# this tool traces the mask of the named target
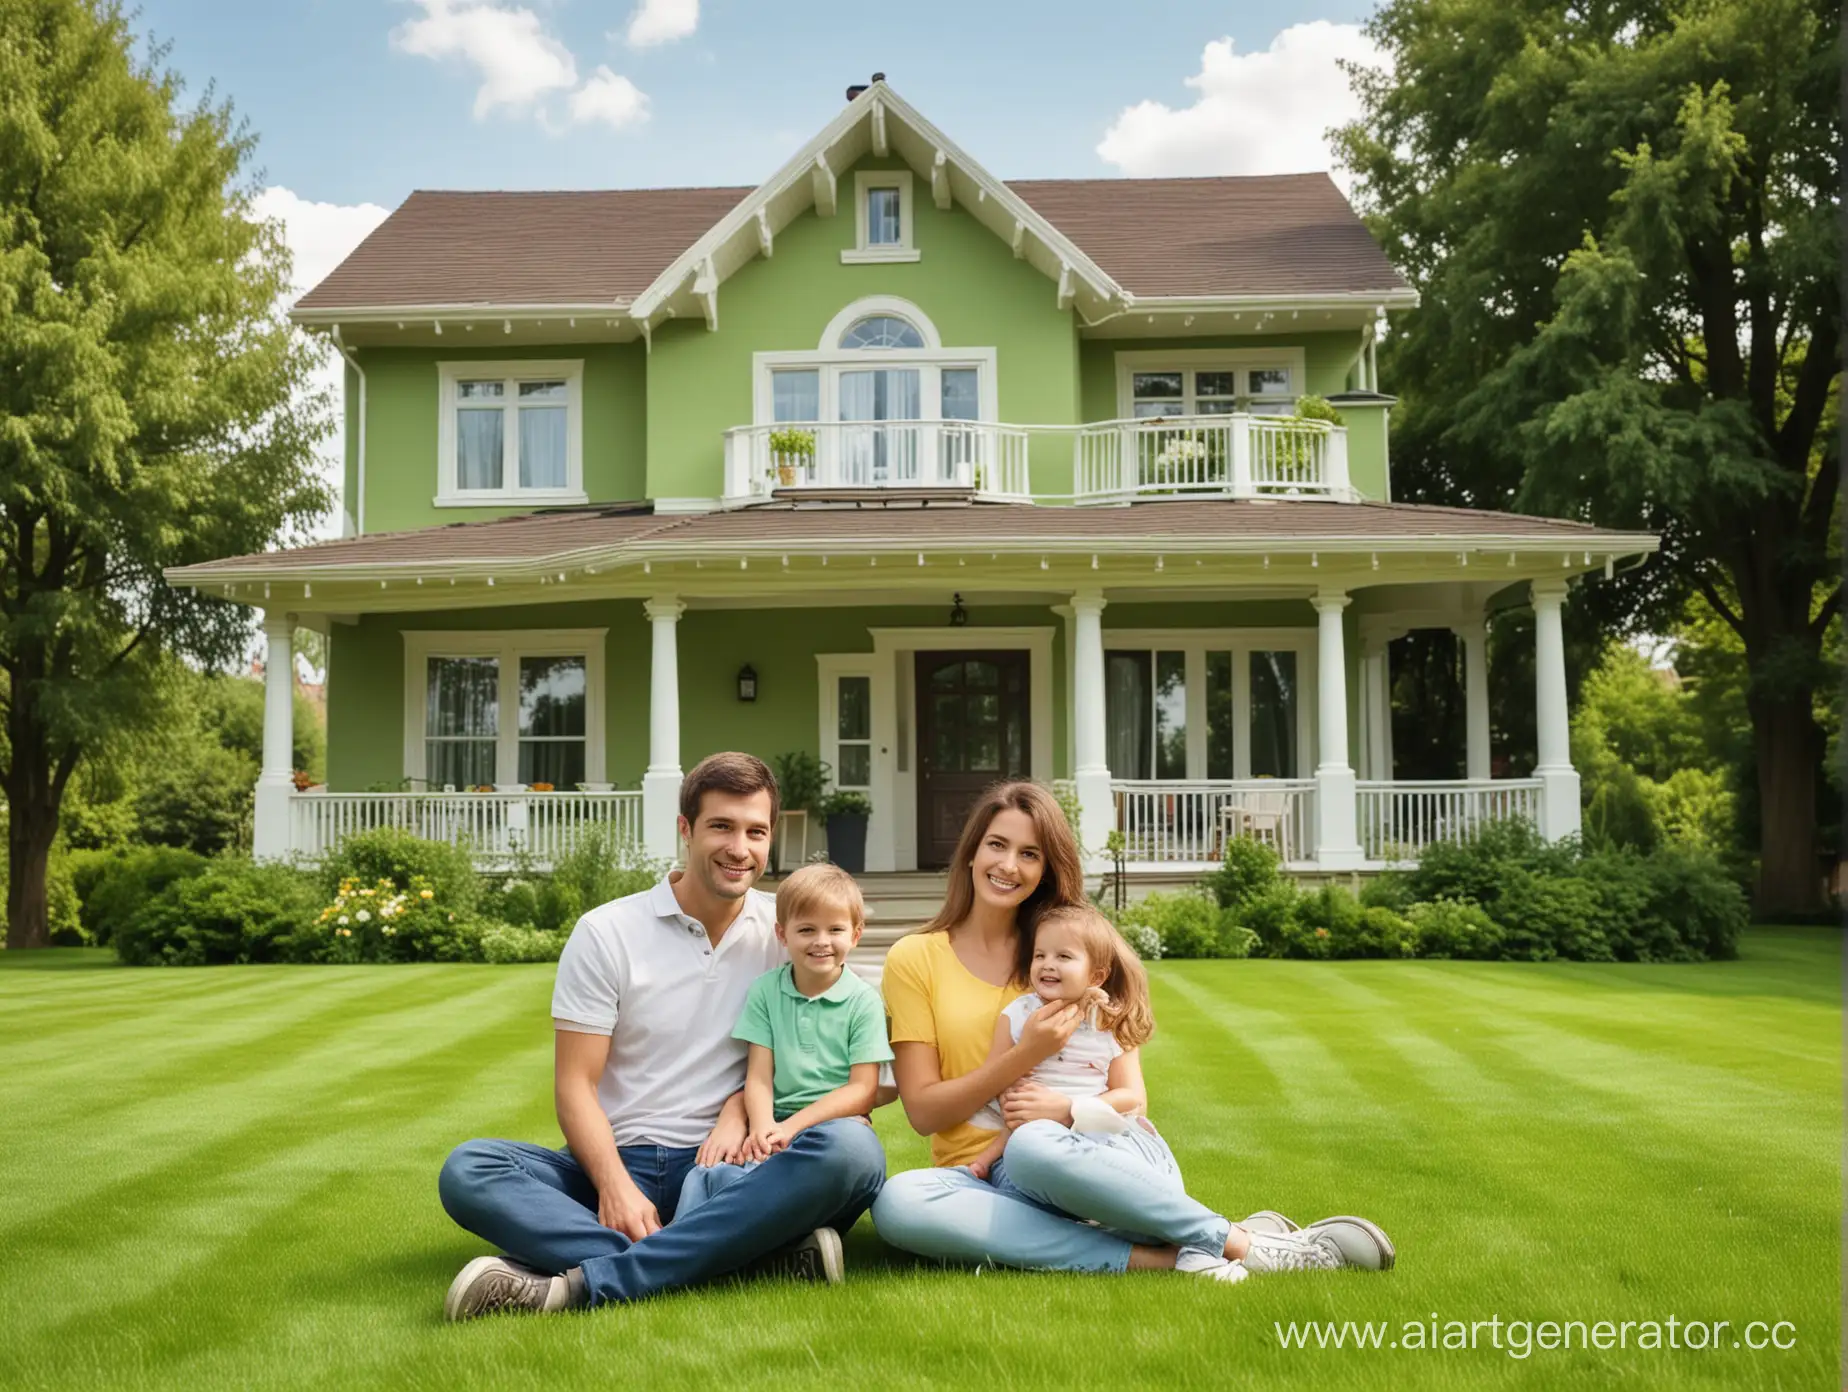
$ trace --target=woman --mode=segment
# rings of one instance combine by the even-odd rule
[[[1013,1048],[990,1055],[1000,1011],[1025,991],[1035,923],[1049,908],[1085,905],[1080,850],[1061,809],[1048,791],[1029,782],[998,784],[972,810],[952,858],[944,907],[923,929],[892,946],[882,976],[899,1097],[913,1129],[931,1138],[933,1167],[892,1176],[873,1206],[873,1220],[884,1241],[907,1251],[950,1261],[1072,1271],[1175,1269],[1181,1241],[1197,1250],[1201,1232],[1222,1243],[1223,1257],[1199,1273],[1236,1281],[1250,1272],[1358,1265],[1381,1269],[1392,1265],[1392,1249],[1384,1234],[1363,1219],[1329,1219],[1305,1229],[1268,1210],[1233,1224],[1187,1198],[1171,1157],[1128,1168],[1070,1130],[1070,1099],[1025,1076],[1067,1043],[1083,1018],[1078,1006],[1052,1002],[1031,1014]],[[1013,1138],[987,1181],[966,1168],[994,1138],[968,1120],[997,1095]],[[1138,1066],[1129,1083],[1146,1100]]]

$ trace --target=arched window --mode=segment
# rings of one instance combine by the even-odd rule
[[[857,321],[843,333],[838,345],[845,350],[873,349],[922,349],[927,345],[920,331],[906,320],[893,315],[871,315]]]

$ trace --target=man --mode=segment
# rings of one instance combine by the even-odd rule
[[[556,1109],[565,1149],[496,1140],[466,1142],[450,1154],[438,1182],[442,1203],[455,1222],[509,1254],[469,1261],[450,1287],[444,1313],[452,1321],[501,1310],[549,1310],[632,1301],[751,1266],[833,1283],[842,1279],[840,1237],[872,1202],[883,1181],[886,1157],[870,1126],[854,1117],[814,1126],[678,1223],[673,1220],[683,1181],[695,1163],[735,1162],[743,1156],[746,1046],[731,1036],[753,980],[785,959],[774,935],[774,901],[752,887],[765,870],[779,803],[774,777],[760,760],[739,752],[705,758],[683,780],[678,824],[686,865],[649,890],[596,908],[579,920],[560,960],[553,999]]]

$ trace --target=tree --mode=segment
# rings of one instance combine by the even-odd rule
[[[1840,57],[1835,8],[1814,0],[1630,0],[1587,6],[1556,0],[1389,0],[1368,25],[1392,68],[1354,73],[1365,116],[1337,137],[1377,232],[1423,294],[1386,356],[1407,407],[1393,434],[1414,460],[1407,479],[1433,500],[1520,507],[1662,533],[1662,557],[1615,585],[1590,586],[1591,602],[1664,632],[1695,592],[1739,635],[1751,673],[1748,693],[1761,814],[1759,912],[1806,910],[1819,902],[1816,803],[1824,741],[1812,697],[1829,680],[1822,649],[1839,609],[1837,389],[1841,330],[1838,214]]]
[[[244,610],[166,586],[162,568],[260,549],[312,520],[327,504],[313,452],[331,424],[327,401],[307,387],[317,352],[275,313],[289,282],[289,261],[278,227],[253,221],[246,167],[254,140],[211,95],[187,111],[158,51],[139,61],[125,16],[108,0],[0,0],[0,687],[6,739],[0,781],[8,806],[8,946],[46,942],[46,872],[64,793],[84,754],[145,724],[160,707],[155,672],[164,652],[222,665],[241,654],[249,631]]]

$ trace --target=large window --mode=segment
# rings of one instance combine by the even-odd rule
[[[1139,419],[1244,413],[1288,415],[1305,389],[1303,353],[1298,347],[1270,350],[1225,350],[1125,351],[1117,354],[1120,415]]]
[[[509,783],[546,784],[560,791],[603,778],[602,689],[604,630],[497,633],[406,632],[407,684],[406,776],[433,789],[465,789]]]
[[[581,362],[454,362],[439,364],[440,418],[437,504],[443,505],[582,500],[581,453]]]
[[[1299,778],[1309,766],[1311,734],[1300,680],[1310,669],[1314,630],[1108,633],[1105,657],[1107,758],[1113,776],[1125,779],[1197,779]]]

